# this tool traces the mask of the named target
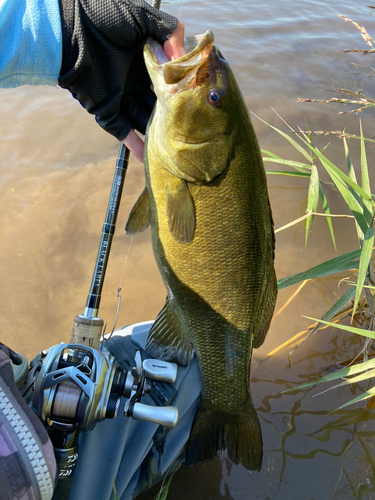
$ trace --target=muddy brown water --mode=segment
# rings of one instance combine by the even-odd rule
[[[65,90],[47,87],[22,87],[17,89],[0,90],[0,292],[2,341],[31,358],[42,349],[69,339],[74,316],[83,312],[94,265],[119,144],[98,127],[93,120]],[[300,315],[321,317],[345,290],[335,276],[308,283],[287,305],[297,287],[280,291],[275,317],[265,343],[254,355],[252,366],[252,392],[263,430],[264,461],[261,473],[253,473],[230,463],[224,455],[201,467],[177,471],[168,498],[206,500],[220,499],[334,500],[375,498],[374,416],[359,405],[332,414],[328,412],[364,390],[365,384],[317,395],[319,388],[282,394],[285,389],[327,373],[361,348],[361,340],[335,330],[324,330],[307,341],[293,356],[291,367],[287,365],[288,347],[268,355],[311,323]],[[296,103],[296,97],[329,98],[337,95],[328,89],[332,86],[359,89],[374,98],[371,56],[342,53],[347,48],[367,48],[358,30],[337,16],[342,14],[365,26],[374,35],[374,12],[363,1],[333,0],[328,3],[320,1],[265,0],[261,2],[208,1],[174,2],[162,5],[169,12],[182,17],[189,35],[212,29],[218,46],[232,66],[250,111],[273,125],[287,130],[271,108],[275,109],[292,127],[305,127],[305,118],[312,130],[346,130],[357,135],[359,129],[358,115],[337,115],[340,109],[330,106]],[[122,233],[128,213],[144,185],[142,166],[132,158],[128,171],[99,314],[112,328],[117,306],[116,289],[121,284],[122,302],[118,325],[154,319],[164,302],[165,291],[154,262],[148,232],[134,238],[126,261],[131,239]],[[317,217],[306,247],[302,224],[277,234],[276,267],[278,278],[303,270],[357,247],[353,222],[343,219],[334,221],[337,251],[333,248],[325,221]],[[306,206],[306,180],[268,176],[269,188],[276,229],[304,214]],[[285,158],[301,159],[288,143],[258,119],[252,117],[261,147]],[[345,169],[342,141],[319,136],[315,142],[322,147],[331,140],[328,152],[330,159]],[[332,213],[346,213],[345,205],[336,190],[325,189]],[[365,137],[374,136],[373,113],[361,114]],[[354,164],[359,172],[359,148],[356,142],[350,141]],[[375,182],[373,169],[374,151],[367,145],[371,180]],[[157,488],[142,495],[142,500],[154,498]]]

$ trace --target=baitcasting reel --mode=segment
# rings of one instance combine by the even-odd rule
[[[136,419],[154,422],[169,428],[175,427],[178,417],[178,410],[171,406],[150,406],[139,402],[147,392],[157,404],[169,404],[176,392],[171,385],[177,378],[177,364],[150,359],[142,361],[138,350],[135,357],[136,366],[130,370],[124,369],[109,352],[99,350],[83,345],[62,343],[42,352],[42,364],[35,385],[32,405],[40,418],[48,427],[68,432],[77,427],[81,433],[93,429],[96,423],[108,418],[117,417],[120,408],[121,396],[128,398],[125,404],[124,415]]]

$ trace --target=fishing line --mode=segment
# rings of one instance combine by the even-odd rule
[[[120,290],[121,290],[121,286],[125,270],[126,265],[127,263],[131,248],[133,240],[134,235],[131,235],[131,237],[128,249],[127,255],[126,255],[124,264],[120,280],[119,285]]]
[[[122,289],[121,285],[123,280],[125,270],[128,259],[132,245],[134,235],[132,235],[130,241],[127,254],[126,255],[122,272],[117,290],[118,303],[117,308],[114,324],[111,332],[107,340],[111,338],[116,327],[117,322],[119,314],[121,302],[121,297],[120,293]]]
[[[180,11],[178,18],[180,21],[181,19],[182,10],[183,4],[183,0],[181,0]]]

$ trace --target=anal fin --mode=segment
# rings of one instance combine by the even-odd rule
[[[162,359],[168,361],[175,362],[182,366],[187,366],[191,361],[193,357],[194,351],[192,343],[187,340],[183,334],[179,319],[173,311],[172,312],[168,297],[166,303],[158,315],[149,333],[146,345],[146,354],[155,359]]]

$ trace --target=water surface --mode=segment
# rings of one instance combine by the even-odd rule
[[[74,316],[83,312],[93,269],[118,149],[118,142],[100,129],[95,122],[65,90],[45,87],[23,87],[12,90],[0,90],[0,259],[2,321],[2,341],[31,358],[40,350],[56,343],[69,340]],[[307,284],[287,307],[283,308],[296,289],[285,289],[279,295],[276,315],[265,343],[254,355],[252,370],[252,394],[262,425],[264,441],[264,464],[261,473],[251,473],[221,457],[201,467],[179,471],[173,481],[169,499],[275,499],[279,500],[370,499],[374,496],[373,413],[363,412],[361,405],[328,416],[330,410],[364,390],[364,386],[330,392],[313,398],[318,389],[281,395],[282,390],[324,374],[360,349],[360,341],[333,330],[325,330],[308,341],[293,355],[291,368],[287,367],[288,347],[271,356],[267,355],[310,324],[301,315],[321,317],[346,289],[338,286],[336,277]],[[254,114],[278,127],[285,127],[272,108],[294,127],[305,127],[305,119],[314,130],[343,130],[358,134],[358,115],[337,115],[341,109],[329,106],[296,103],[296,98],[329,98],[335,96],[330,87],[346,87],[373,96],[372,56],[342,53],[344,49],[367,48],[357,28],[337,17],[342,14],[367,27],[375,35],[374,14],[365,1],[332,0],[329,4],[319,1],[264,0],[260,2],[222,0],[218,2],[208,0],[162,4],[165,11],[182,17],[188,35],[213,30],[217,45],[231,65],[249,108]],[[116,289],[122,285],[122,303],[118,325],[154,319],[165,301],[165,291],[153,259],[148,231],[132,240],[122,234],[127,216],[144,185],[143,167],[132,158],[129,167],[99,314],[112,328],[117,306]],[[338,252],[334,251],[325,221],[316,218],[308,246],[304,247],[304,226],[299,225],[277,234],[276,267],[278,278],[300,271],[357,247],[354,226],[346,220],[334,221]],[[276,229],[303,214],[306,207],[306,181],[269,176],[269,189]],[[258,119],[253,118],[261,147],[286,158],[301,159],[283,139]],[[342,142],[333,138],[328,150],[330,159],[345,169]],[[333,213],[343,213],[346,207],[337,192],[327,189],[326,194]],[[373,137],[373,114],[362,115],[365,136]],[[358,145],[351,140],[350,146],[357,171],[359,166]],[[374,151],[367,146],[372,182]],[[323,148],[330,139],[319,136],[315,142]],[[143,495],[143,500],[154,498],[154,491]]]

